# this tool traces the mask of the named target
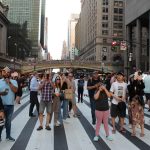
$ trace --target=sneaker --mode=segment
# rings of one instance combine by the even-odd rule
[[[77,118],[77,115],[75,114],[72,116],[75,118]]]
[[[60,125],[57,121],[54,126],[59,127]]]
[[[14,142],[15,140],[15,139],[11,137],[7,137],[6,140],[9,141]]]
[[[93,140],[93,141],[97,142],[99,140],[99,136],[95,136]]]
[[[56,122],[60,125],[62,124],[58,121]]]
[[[52,129],[48,126],[46,126],[45,128],[46,130],[50,130]]]
[[[37,129],[37,131],[39,131],[43,129],[42,125],[41,127],[40,125]]]
[[[32,115],[34,114],[30,115],[28,116],[30,117],[36,117],[36,115]]]
[[[113,141],[113,138],[110,136],[106,136],[106,139],[110,141]]]
[[[148,112],[150,112],[150,109],[148,109]]]

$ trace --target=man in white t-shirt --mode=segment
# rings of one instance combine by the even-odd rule
[[[124,123],[124,119],[126,115],[126,102],[125,104],[126,98],[127,85],[124,81],[124,74],[122,72],[118,72],[117,75],[117,79],[116,81],[112,83],[110,91],[111,92],[113,97],[111,105],[111,115],[113,128],[112,132],[114,135],[116,131],[115,126],[115,118],[118,116],[120,120],[120,132],[125,132],[124,128],[123,127]]]

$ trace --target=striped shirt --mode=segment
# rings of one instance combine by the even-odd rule
[[[44,86],[41,91],[41,100],[44,101],[52,101],[52,98],[53,88],[51,84],[52,83],[46,83],[48,84],[44,84]]]

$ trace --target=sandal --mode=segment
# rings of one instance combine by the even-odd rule
[[[124,133],[126,133],[126,130],[123,128],[124,129],[120,129],[119,132]]]
[[[144,137],[146,135],[144,133],[140,133],[140,137]]]
[[[136,133],[132,133],[131,136],[134,137],[136,136]]]
[[[112,134],[116,134],[116,130],[114,128],[112,131]]]

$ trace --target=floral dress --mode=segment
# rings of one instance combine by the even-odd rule
[[[131,112],[132,120],[132,124],[135,125],[137,124],[142,125],[144,124],[144,113],[143,108],[138,101],[138,100],[133,98],[132,102],[131,103]]]

